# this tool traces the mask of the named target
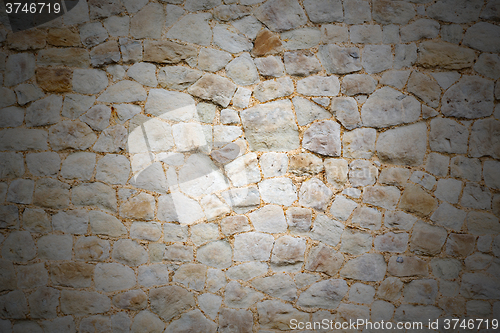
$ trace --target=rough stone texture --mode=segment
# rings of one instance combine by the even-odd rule
[[[0,332],[263,332],[291,330],[290,320],[347,322],[351,320],[428,322],[437,318],[494,318],[499,312],[500,234],[500,106],[499,7],[499,0],[160,0],[82,0],[61,17],[31,29],[9,33],[7,16],[0,15],[0,261]]]

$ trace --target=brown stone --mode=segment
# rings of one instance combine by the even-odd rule
[[[282,50],[282,44],[278,34],[273,33],[267,29],[263,29],[257,34],[252,52],[253,55],[258,57],[281,52]]]
[[[399,208],[418,215],[422,216],[426,216],[432,213],[436,209],[437,205],[437,200],[434,198],[419,186],[410,184],[406,186],[404,191],[399,204]]]
[[[446,250],[445,250],[447,254],[456,257],[465,257],[469,255],[474,249],[475,242],[476,238],[472,235],[462,234],[450,234],[447,241],[446,246]]]
[[[224,218],[221,222],[221,226],[222,232],[226,235],[230,235],[246,231],[250,231],[250,227],[247,216],[231,216]]]
[[[419,258],[411,256],[392,256],[389,260],[388,269],[388,273],[391,275],[400,277],[417,276],[427,276],[428,272],[427,263]],[[399,257],[402,262],[397,262]]]
[[[463,298],[453,297],[444,297],[439,300],[439,307],[444,310],[444,312],[448,315],[463,315],[465,312],[465,301]]]
[[[432,41],[428,41],[420,44],[417,62],[417,64],[427,68],[437,67],[445,69],[459,69],[471,67],[474,63],[475,57],[475,53],[473,50],[455,45],[450,43]]]
[[[159,315],[163,319],[168,322],[174,317],[185,311],[195,305],[193,294],[181,287],[177,286],[167,286],[165,287],[152,289],[149,294],[150,295],[151,311]]]
[[[428,255],[434,255],[440,253],[446,239],[447,233],[445,229],[441,227],[431,225],[422,221],[418,221],[413,228],[413,232],[411,237],[410,246],[410,250],[419,254]]]
[[[90,51],[91,61],[92,65],[96,67],[112,63],[118,62],[120,59],[120,52],[118,44],[116,41],[111,40],[111,41],[106,42],[95,47]]]
[[[154,199],[151,195],[143,193],[131,198],[122,204],[120,208],[120,215],[126,218],[130,218],[144,220],[151,220],[154,216],[154,208],[155,204]]]
[[[40,51],[37,58],[37,64],[41,66],[58,66],[81,67],[85,68],[89,67],[90,63],[89,54],[87,50],[82,48],[67,48],[63,49],[59,48],[51,48]]]
[[[146,61],[160,63],[177,63],[184,60],[197,56],[197,52],[196,48],[171,41],[156,41],[144,40],[144,60]]]
[[[342,254],[336,251],[332,248],[325,245],[321,244],[318,246],[314,247],[310,250],[306,260],[306,264],[305,268],[310,271],[322,272],[327,274],[331,276],[337,274],[342,264],[344,259]]]
[[[78,33],[70,29],[64,28],[52,28],[48,30],[47,39],[47,43],[51,45],[68,47],[71,46],[80,46],[80,37]]]
[[[94,270],[94,265],[89,264],[85,263],[75,262],[67,262],[69,263],[51,264],[50,269],[51,279],[55,286],[56,285],[67,287],[80,288],[90,287],[92,282],[92,278]]]
[[[71,91],[72,85],[72,70],[65,68],[58,68],[51,67],[47,68],[38,68],[36,72],[37,82],[41,88],[48,92],[56,92],[60,93],[67,92]]]
[[[8,34],[7,38],[7,42],[10,49],[18,50],[20,51],[41,49],[45,47],[46,43],[46,32],[39,30],[27,30],[14,33],[12,32]]]
[[[135,311],[143,309],[147,307],[147,295],[141,290],[130,290],[132,291],[125,292],[117,295],[113,297],[113,304],[118,307],[122,309],[126,309]]]
[[[389,301],[394,301],[400,298],[403,285],[402,281],[400,279],[393,277],[389,277],[382,281],[377,291],[377,296],[382,299]]]

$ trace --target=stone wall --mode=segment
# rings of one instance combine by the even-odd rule
[[[500,1],[494,0],[171,0],[80,0],[76,7],[63,16],[34,29],[11,33],[5,15],[1,16],[0,89],[0,332],[267,332],[291,329],[289,321],[347,321],[358,318],[399,322],[457,318],[500,319],[500,103],[500,32]]]

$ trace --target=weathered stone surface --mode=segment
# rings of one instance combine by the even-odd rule
[[[252,313],[248,310],[239,310],[229,309],[223,308],[225,309],[221,309],[219,325],[220,332],[227,333],[234,329],[238,329],[238,332],[245,333],[251,333],[253,325],[253,318]]]
[[[341,279],[329,279],[314,284],[300,295],[299,299],[297,304],[302,307],[309,308],[337,309],[343,297],[347,294],[348,288],[347,283]]]
[[[414,122],[420,117],[420,104],[414,97],[405,95],[389,87],[385,87],[378,90],[370,96],[361,109],[361,116],[364,125],[374,127],[385,127],[398,124]]]
[[[226,66],[226,73],[236,84],[246,86],[254,84],[259,82],[259,75],[256,67],[252,59],[248,53],[244,53],[244,54],[233,60]]]
[[[298,2],[294,0],[271,0],[258,7],[254,12],[254,15],[271,30],[280,32],[293,29],[306,23],[307,19],[304,11],[300,6]]]
[[[154,314],[146,310],[145,310],[138,313],[134,318],[131,328],[131,332],[136,333],[147,330],[150,332],[161,332],[165,329],[165,324]]]
[[[64,66],[85,68],[89,66],[90,64],[89,52],[85,49],[81,48],[67,48],[63,49],[59,48],[48,48],[50,49],[45,49],[38,52],[37,64],[43,66]]]
[[[439,99],[441,95],[441,91],[437,82],[424,74],[414,71],[411,75],[408,82],[408,91],[414,94],[418,97],[422,99],[426,104],[432,107],[437,107],[439,104]]]
[[[165,250],[162,258],[163,260],[179,262],[189,262],[193,261],[193,250],[192,246],[186,246],[177,244],[173,244],[165,247]]]
[[[246,109],[240,113],[246,136],[252,150],[268,151],[272,150],[277,151],[284,151],[296,149],[299,145],[298,132],[290,102],[286,101],[276,101]]]
[[[127,239],[121,239],[115,242],[113,249],[112,254],[113,259],[128,266],[137,266],[146,262],[148,257],[145,249],[135,241]]]
[[[473,69],[480,74],[492,79],[496,79],[500,78],[500,58],[498,55],[494,54],[482,53],[479,57]]]
[[[272,179],[264,180],[258,185],[262,200],[267,203],[279,204],[289,206],[297,200],[296,188],[290,179],[286,178],[274,178]]]
[[[121,81],[109,87],[99,96],[98,101],[108,103],[127,103],[146,100],[146,92],[142,86],[138,83],[132,81],[124,80],[126,81]]]
[[[361,94],[371,94],[375,90],[377,82],[375,79],[368,75],[362,74],[351,74],[347,75],[343,78],[342,87],[342,92],[347,95],[350,96]]]
[[[180,319],[174,320],[171,324],[167,326],[166,331],[169,332],[194,331],[202,333],[210,333],[215,331],[217,327],[215,323],[209,320],[202,314],[200,310],[194,310],[183,314]]]
[[[298,176],[312,175],[320,173],[323,169],[323,161],[319,158],[312,154],[306,153],[302,153],[300,154],[294,155],[290,157],[289,170],[292,173]]]
[[[427,15],[435,19],[441,20],[447,22],[460,23],[464,23],[474,21],[478,19],[482,4],[462,0],[455,2],[447,0],[441,0],[436,3],[431,5],[427,10]]]
[[[165,286],[167,287],[155,288],[150,291],[150,296],[151,311],[159,315],[163,320],[168,321],[188,309],[195,305],[193,294],[182,287],[176,286]]]
[[[190,14],[183,17],[169,29],[166,35],[167,38],[176,39],[195,44],[209,46],[212,38],[212,31],[207,21],[213,17],[208,13],[201,13],[199,14]]]
[[[213,74],[206,74],[204,76],[188,89],[188,92],[193,95],[200,98],[213,101],[221,106],[225,107],[229,104],[234,93],[236,89],[236,87],[232,82],[227,79],[217,75]]]
[[[242,287],[241,284],[235,281],[230,281],[227,285],[225,289],[224,300],[225,304],[230,307],[237,308],[246,308],[250,307],[255,303],[263,299],[265,295],[252,289],[247,287]]]
[[[155,3],[150,3],[144,7],[131,18],[130,25],[130,33],[133,37],[138,39],[147,38],[154,38],[159,39],[161,36],[163,26],[165,22],[165,16],[163,6],[159,4]]]
[[[360,115],[358,110],[358,106],[355,99],[351,97],[336,97],[332,98],[331,111],[335,116],[342,124],[342,125],[348,129],[353,129],[361,125],[361,120]]]
[[[302,185],[300,189],[299,196],[299,204],[319,210],[324,211],[330,200],[332,196],[333,192],[322,182],[316,178],[312,178],[312,179],[305,181]]]
[[[403,287],[403,284],[400,279],[393,277],[388,277],[380,283],[380,285],[377,291],[377,296],[382,299],[389,301],[394,301],[401,297],[401,291]]]
[[[340,89],[340,85],[337,76],[329,76],[325,77],[319,76],[312,76],[298,81],[297,86],[297,92],[303,95],[310,96],[338,96]]]
[[[412,165],[422,165],[425,153],[425,149],[427,142],[426,134],[427,130],[424,123],[418,123],[416,124],[410,125],[389,130],[380,135],[377,141],[376,147],[379,158],[384,162],[393,164]]]
[[[253,60],[260,74],[264,76],[280,77],[280,76],[284,75],[284,65],[280,58],[276,56],[266,56],[268,57],[257,58]]]
[[[97,290],[106,292],[122,290],[128,289],[132,287],[136,284],[136,280],[134,272],[132,269],[123,265],[115,263],[108,263],[104,264],[97,264],[95,268],[94,277],[94,282]]]
[[[347,262],[343,269],[339,272],[342,277],[350,278],[358,280],[367,281],[381,281],[385,275],[386,269],[386,264],[384,260],[382,255],[374,254],[364,254],[357,258],[351,260]]]
[[[393,59],[391,49],[391,47],[387,45],[366,45],[363,52],[362,64],[368,74],[378,73],[388,69],[392,68],[393,64]]]
[[[158,82],[162,87],[166,88],[179,90],[183,90],[187,88],[197,81],[203,74],[199,71],[195,70],[182,66],[168,66],[161,69],[158,74]]]
[[[476,237],[472,235],[462,234],[456,234],[452,233],[448,238],[446,245],[446,253],[452,256],[457,257],[464,257],[470,254],[473,250]]]
[[[66,314],[71,314],[81,316],[91,314],[103,313],[109,310],[111,305],[111,301],[107,296],[94,292],[70,290],[63,290],[61,293],[61,311]]]
[[[283,77],[275,80],[271,80],[265,81],[261,83],[255,88],[254,92],[254,96],[261,102],[265,102],[281,97],[287,96],[292,94],[294,89],[293,82],[289,77]]]
[[[464,76],[460,81],[448,89],[442,97],[442,113],[446,116],[458,117],[472,119],[490,115],[493,111],[493,83],[489,80],[481,78],[477,76]]]
[[[464,37],[463,44],[478,50],[485,52],[489,52],[496,53],[500,52],[500,47],[497,45],[500,41],[499,37],[500,29],[497,25],[485,22],[480,22],[467,29]]]
[[[228,242],[224,241],[215,241],[205,245],[201,247],[197,250],[197,260],[202,263],[212,267],[219,268],[225,268],[229,267],[232,263],[231,256],[232,258],[232,249]]]
[[[487,273],[465,273],[462,278],[461,294],[469,298],[480,299],[495,299],[499,296],[500,291],[498,287],[498,279],[494,276]]]
[[[372,239],[371,235],[365,232],[356,232],[351,229],[347,229],[343,231],[340,251],[354,255],[358,255],[369,251],[372,247]]]
[[[439,227],[430,225],[425,223],[419,220],[415,225],[412,235],[410,243],[410,249],[414,252],[421,254],[433,255],[439,253],[446,239],[447,234],[444,228]]]
[[[270,235],[262,233],[254,232],[240,234],[235,236],[234,247],[234,260],[237,261],[262,260],[269,260],[271,254],[271,250],[274,243],[274,238]]]
[[[491,206],[491,194],[489,190],[485,187],[479,185],[475,183],[467,183],[463,191],[462,198],[460,202],[462,206],[471,208],[480,209],[489,209]]]
[[[500,130],[500,121],[492,119],[477,120],[472,127],[471,132],[469,147],[469,153],[472,157],[491,156],[495,158],[500,158],[500,143],[497,138]]]
[[[337,274],[343,262],[344,257],[341,253],[337,252],[330,247],[323,244],[312,247],[307,256],[305,268],[310,271],[322,272],[327,274],[331,276]]]
[[[271,258],[271,266],[274,271],[279,272],[295,272],[299,271],[302,266],[304,260],[304,256],[306,248],[306,243],[304,239],[295,238],[288,236],[284,236],[277,239],[274,246]]]
[[[427,263],[423,260],[417,257],[409,256],[391,256],[389,260],[388,269],[388,273],[392,275],[401,277],[416,276],[427,276],[428,272]],[[399,286],[399,290],[402,288]]]
[[[344,133],[343,140],[343,156],[349,158],[365,158],[370,159],[373,155],[375,150],[376,130],[365,128],[360,129],[356,129],[352,131]]]
[[[311,227],[312,217],[312,213],[310,209],[295,207],[290,207],[286,212],[286,217],[288,226],[290,230],[291,234],[301,235],[306,233],[310,231]]]
[[[321,66],[315,55],[309,51],[296,51],[292,52],[285,52],[284,59],[285,64],[286,72],[291,75],[302,76],[307,76],[321,71]]]
[[[408,3],[390,0],[384,0],[382,1],[378,1],[374,4],[373,9],[373,19],[379,23],[384,24],[405,24],[415,16],[415,11],[412,5]]]
[[[222,49],[231,53],[238,53],[252,50],[253,45],[251,41],[243,35],[237,33],[239,32],[230,25],[222,24],[217,24],[213,30],[213,43],[218,46]]]
[[[422,66],[430,68],[437,67],[450,70],[451,69],[460,69],[470,67],[472,66],[475,59],[475,54],[473,50],[445,42],[431,41],[427,41],[420,44],[419,49],[419,53],[417,63]]]
[[[318,214],[314,222],[314,226],[310,234],[311,238],[332,246],[336,246],[340,241],[342,233],[344,229],[344,225],[337,221],[331,219],[327,216],[323,214]]]
[[[55,263],[50,266],[50,270],[51,278],[52,282],[56,285],[68,287],[78,288],[89,287],[92,282],[92,278],[94,270],[94,266],[90,264],[83,263],[77,262],[69,262],[67,263]]]
[[[165,40],[166,41],[146,40],[144,42],[144,61],[159,63],[163,63],[172,64],[184,61],[188,62],[197,55],[197,51],[195,47],[182,44],[177,42]]]
[[[329,74],[345,74],[359,71],[362,69],[360,56],[358,48],[352,47],[348,48],[342,47],[332,44],[328,44],[326,45],[322,45],[319,47],[318,56],[323,66]]]
[[[41,126],[49,125],[54,124],[60,121],[60,113],[62,105],[62,98],[56,95],[52,95],[32,103],[26,110],[26,125],[30,127]]]
[[[474,235],[482,235],[490,233],[496,233],[499,228],[498,225],[498,218],[491,214],[486,212],[472,211],[468,213],[467,218],[466,224],[469,232]]]
[[[355,160],[349,164],[349,179],[352,186],[357,187],[369,185],[373,185],[376,181],[378,174],[378,170],[371,162],[364,160]]]
[[[304,148],[310,151],[318,153],[322,155],[331,156],[341,156],[340,125],[333,121],[322,121],[313,124],[305,131],[302,143]]]

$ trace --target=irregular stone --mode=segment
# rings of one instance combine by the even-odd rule
[[[193,294],[181,287],[173,285],[175,286],[168,286],[159,288],[155,288],[150,291],[150,296],[151,310],[160,316],[163,320],[168,321],[191,307],[195,305]]]
[[[378,73],[393,67],[393,61],[391,47],[387,45],[366,45],[363,51],[363,55],[362,64],[368,74]]]
[[[333,76],[321,77],[323,76],[310,76],[312,77],[305,78],[297,82],[297,92],[303,95],[310,96],[338,96],[340,89],[340,84],[337,77]]]
[[[337,274],[343,262],[344,257],[341,253],[337,252],[330,247],[323,244],[319,244],[319,245],[312,247],[307,256],[305,268],[310,271],[322,272],[327,274],[331,276]]]
[[[113,153],[124,151],[127,147],[127,131],[124,126],[119,125],[115,125],[107,128],[100,134],[99,138],[95,144],[92,150],[99,152],[108,152]]]
[[[364,254],[358,258],[352,259],[345,264],[343,269],[339,272],[342,277],[350,278],[358,280],[367,281],[380,281],[384,278],[386,270],[386,266],[385,261],[382,255],[376,254]]]
[[[249,105],[252,92],[252,90],[245,88],[241,87],[237,89],[237,90],[233,97],[232,102],[234,107],[241,108],[247,108]]]
[[[266,56],[268,57],[257,58],[253,60],[260,74],[264,76],[280,77],[280,76],[284,75],[284,65],[280,58],[276,56]]]
[[[322,160],[314,155],[306,153],[302,153],[300,154],[294,155],[290,157],[290,161],[289,172],[299,176],[311,175],[319,173],[323,170],[323,164]]]
[[[9,202],[21,204],[29,204],[32,202],[34,189],[34,181],[25,179],[16,179],[10,183],[9,188],[7,194],[6,201]],[[15,215],[17,219],[17,209]],[[2,206],[3,209],[6,206]]]
[[[109,259],[109,252],[110,246],[108,241],[100,239],[94,236],[88,237],[82,237],[77,240],[74,247],[75,257],[77,260],[90,261],[103,261]]]
[[[344,225],[337,221],[331,219],[327,216],[323,214],[318,214],[314,222],[314,226],[309,236],[311,238],[332,246],[336,246],[340,241],[342,233],[344,229]]]
[[[69,203],[69,190],[70,186],[57,180],[48,178],[44,179],[42,178],[36,182],[34,195],[33,204],[37,206],[55,209],[62,209],[67,207]]]
[[[36,256],[37,252],[35,245],[31,236],[28,231],[12,231],[3,243],[2,252],[2,258],[12,261],[17,261],[24,262],[28,261],[32,259]]]
[[[372,230],[376,230],[380,229],[381,225],[381,213],[377,209],[360,206],[354,210],[352,218],[352,223],[357,224],[364,228]]]
[[[337,25],[333,24],[325,24],[321,26],[321,42],[324,44],[330,44],[346,42],[348,41],[348,31],[347,27]]]
[[[8,87],[16,85],[25,81],[31,78],[35,75],[35,59],[33,55],[26,53],[17,53],[9,56],[5,64],[6,69],[4,79],[4,85]]]
[[[349,170],[347,161],[343,159],[339,159],[329,158],[324,161],[325,172],[328,183],[332,185],[336,189],[341,189],[347,181],[348,172]]]
[[[498,36],[500,32],[500,28],[496,25],[490,23],[484,22],[480,22],[475,24],[471,27],[467,29],[463,40],[463,44],[483,52],[489,52],[496,53],[500,52],[500,49],[497,45],[500,41]]]
[[[188,89],[188,92],[193,95],[200,98],[210,100],[224,107],[227,107],[237,87],[227,79],[214,74],[206,74],[204,76]]]
[[[166,246],[163,256],[163,260],[171,261],[184,262],[189,262],[193,261],[193,250],[192,246],[186,246],[177,244],[173,244],[173,245]]]
[[[88,96],[76,94],[66,94],[63,107],[61,114],[63,116],[75,120],[90,109],[94,104],[96,100],[95,96]]]
[[[255,88],[254,93],[255,98],[262,102],[266,102],[274,99],[290,95],[292,94],[294,89],[293,85],[293,81],[288,77],[283,77],[275,80],[271,80],[265,81],[261,83]]]
[[[470,298],[479,299],[496,299],[496,298],[500,292],[498,288],[498,279],[494,276],[487,273],[465,273],[462,277],[462,283],[460,293],[466,297]]]
[[[236,213],[241,214],[246,212],[257,207],[260,203],[260,195],[258,190],[256,186],[251,186],[246,188],[232,189],[226,191],[221,194],[224,199],[232,208]]]
[[[357,203],[349,199],[348,199],[341,195],[337,195],[331,206],[330,211],[330,212],[335,218],[340,220],[342,221],[346,221],[354,210],[358,205]]]
[[[150,3],[144,7],[131,18],[130,25],[130,33],[134,38],[139,39],[145,38],[158,39],[161,37],[162,29],[165,22],[165,16],[163,6],[159,4],[155,3]]]
[[[78,46],[80,43],[80,39],[78,34],[72,30],[67,28],[62,28],[54,27],[49,29],[47,35],[47,44],[55,46],[64,46],[68,47],[73,46]]]
[[[474,246],[476,237],[472,235],[464,234],[456,234],[452,233],[448,238],[446,245],[446,254],[456,257],[464,257],[472,253]]]
[[[234,249],[234,260],[237,261],[260,260],[269,260],[271,254],[271,250],[274,243],[274,238],[270,235],[261,233],[253,232],[240,234],[235,236]]]
[[[342,47],[332,44],[328,44],[319,46],[318,56],[323,66],[329,74],[346,74],[359,71],[362,69],[360,56],[358,48],[352,47]]]
[[[112,16],[104,21],[104,26],[108,31],[109,35],[113,37],[126,36],[129,34],[129,30],[130,20],[128,16]]]
[[[312,178],[312,179],[305,181],[301,186],[299,194],[299,204],[319,210],[324,211],[330,200],[332,196],[333,192],[329,188],[325,186],[323,182],[316,178]]]
[[[435,302],[438,291],[438,288],[436,280],[430,279],[424,279],[422,280],[416,280],[412,281],[404,287],[403,293],[403,297],[404,301],[409,303],[426,304],[432,304]]]
[[[150,222],[133,222],[130,229],[130,237],[134,239],[144,240],[151,241],[156,241],[160,239],[161,235],[161,228],[158,223]]]
[[[230,281],[227,285],[225,289],[224,297],[224,301],[227,306],[235,308],[249,308],[255,303],[261,300],[265,296],[261,293],[253,290],[253,289],[241,286],[241,284],[235,281]]]
[[[497,140],[498,136],[497,134],[500,130],[500,122],[496,120],[492,119],[482,119],[475,122],[471,130],[471,134],[469,146],[469,155],[473,157],[490,156],[498,159],[500,156],[500,142]]]
[[[377,141],[376,148],[380,159],[386,163],[408,165],[422,165],[425,153],[425,149],[427,141],[426,136],[427,129],[424,123],[419,123],[415,124],[388,130],[380,135]],[[411,145],[407,144],[411,141]]]
[[[137,314],[134,318],[131,328],[131,332],[136,333],[143,331],[156,332],[161,332],[165,329],[165,324],[155,315],[147,310],[143,310]]]
[[[437,224],[445,227],[454,231],[460,231],[465,220],[466,213],[465,212],[454,207],[446,203],[442,203],[434,213],[431,217],[431,220]]]
[[[400,298],[401,294],[401,290],[403,289],[403,284],[400,279],[393,277],[389,277],[382,281],[377,291],[377,296],[382,299],[389,301],[394,301]]]
[[[343,297],[347,294],[348,288],[347,283],[342,279],[330,279],[315,283],[305,291],[301,293],[297,303],[300,307],[309,308],[336,309],[339,305]]]
[[[50,96],[32,103],[26,110],[26,124],[28,127],[43,126],[48,125],[55,124],[60,121],[60,113],[62,105],[62,97],[55,95],[50,95]]]
[[[303,141],[302,143],[304,148],[310,151],[329,156],[341,156],[340,127],[340,125],[333,121],[322,121],[312,124],[304,133]]]
[[[378,174],[378,170],[371,162],[364,160],[354,160],[349,166],[350,170],[349,171],[349,179],[352,186],[357,187],[369,185],[373,185],[376,181]]]
[[[485,161],[483,167],[483,176],[485,183],[485,185],[493,189],[500,189],[500,176],[498,173],[498,168],[499,166],[497,161]]]
[[[283,41],[283,48],[286,50],[293,50],[308,49],[316,46],[319,42],[321,37],[321,33],[319,29],[315,28],[305,27],[307,28],[301,28],[286,32],[281,34],[281,38]],[[315,59],[319,67],[319,62]]]
[[[95,286],[97,290],[106,292],[122,290],[128,289],[132,287],[136,284],[136,280],[134,271],[130,268],[120,264],[114,263],[106,263],[104,264],[97,264],[95,268],[94,276],[94,280]]]
[[[213,30],[213,43],[222,49],[231,53],[238,53],[252,50],[253,45],[251,41],[247,39],[244,35],[238,34],[237,30],[232,27],[232,26],[224,24],[217,24]]]
[[[177,270],[173,278],[173,282],[177,282],[182,284],[188,288],[199,291],[203,289],[205,284],[207,268],[206,266],[197,264],[184,264]]]
[[[377,22],[383,24],[407,24],[415,15],[415,11],[412,4],[408,4],[410,3],[388,0],[384,0],[374,4],[373,9],[373,19]]]
[[[274,271],[279,272],[297,272],[302,266],[304,260],[304,256],[306,248],[305,240],[288,236],[284,236],[277,239],[274,246],[271,258],[271,266]]]
[[[343,78],[342,87],[342,93],[343,93],[349,96],[352,96],[360,94],[371,94],[375,90],[377,83],[375,79],[368,75],[362,74],[351,74],[347,75]]]
[[[421,254],[428,255],[438,254],[440,252],[443,245],[446,239],[447,234],[444,228],[439,227],[430,225],[425,223],[419,220],[415,225],[411,239],[410,243],[410,247],[411,251]]]
[[[496,79],[500,78],[500,58],[497,54],[492,54],[482,53],[479,57],[474,66],[474,70],[480,74],[492,79]]]
[[[282,205],[289,206],[297,200],[296,188],[290,179],[286,178],[275,178],[271,179],[265,180],[259,183],[259,191],[261,195],[262,200],[267,203],[281,204]]]
[[[285,67],[288,74],[292,75],[301,76],[306,76],[317,73],[321,70],[321,66],[314,54],[309,51],[296,51],[292,52],[285,52],[284,59],[285,63]]]
[[[389,87],[385,87],[378,90],[370,96],[361,109],[361,115],[364,125],[374,127],[384,127],[397,124],[413,122],[419,119],[420,113],[420,104],[415,98],[403,94]]]
[[[120,46],[120,50],[122,54],[122,59],[124,63],[133,63],[142,61],[143,57],[143,49],[141,41],[132,40],[127,38],[119,38]]]
[[[195,44],[209,46],[212,39],[212,31],[207,22],[213,17],[208,13],[201,13],[199,14],[189,14],[183,17],[169,29],[166,35],[167,38],[180,40]]]
[[[220,332],[226,333],[231,331],[235,329],[239,332],[244,333],[251,333],[253,326],[253,318],[252,313],[248,310],[239,310],[222,308],[220,313],[219,326]]]
[[[31,232],[45,233],[50,232],[52,228],[50,219],[48,214],[46,214],[44,210],[35,208],[30,210],[29,208],[24,210],[22,217],[23,223],[23,227],[27,230]],[[0,225],[3,227],[11,225],[16,225],[18,221],[17,215],[18,213],[17,208],[15,209],[11,206],[6,206],[9,214],[4,215],[3,220]]]
[[[441,0],[427,8],[427,15],[435,19],[441,20],[446,22],[461,23],[465,23],[478,20],[479,14],[482,7],[480,4],[472,2],[461,0],[457,2],[452,2],[448,0]],[[452,7],[448,6],[452,5]]]
[[[475,58],[475,54],[473,50],[445,42],[431,41],[427,41],[420,44],[417,64],[427,68],[437,67],[450,70],[451,69],[459,69],[471,67],[473,65]]]
[[[351,254],[358,255],[367,252],[371,249],[372,245],[372,238],[370,234],[363,232],[354,232],[349,229],[343,231],[340,251],[345,252]]]
[[[245,131],[246,138],[249,142],[251,150],[255,150],[268,151],[272,150],[279,151],[284,151],[296,149],[299,145],[298,132],[290,102],[284,101],[277,101],[264,104],[244,110],[240,114]],[[275,119],[281,119],[278,121]]]
[[[376,237],[374,241],[375,249],[382,252],[397,252],[401,253],[406,251],[408,244],[408,233],[394,233],[390,232],[383,235]]]
[[[305,13],[297,1],[291,0],[271,0],[258,7],[254,12],[255,17],[267,26],[270,30],[279,32],[294,29],[306,23],[307,19]]]
[[[141,62],[133,64],[128,70],[127,73],[128,76],[143,85],[151,87],[156,87],[158,84],[156,77],[156,65]]]
[[[300,322],[305,322],[309,319],[309,315],[307,313],[298,311],[289,304],[286,304],[282,302],[273,300],[267,300],[257,304],[257,309],[259,316],[259,323],[262,328],[285,330],[289,329],[293,325],[289,325],[296,320]]]
[[[65,290],[63,289],[61,293],[60,304],[61,302],[61,311],[66,314],[70,314],[80,316],[91,314],[103,313],[109,310],[111,305],[111,301],[107,296],[94,292],[70,290]]]
[[[136,242],[132,240],[126,239],[121,239],[114,243],[112,254],[112,258],[117,261],[125,265],[130,266],[137,266],[146,263],[148,258],[146,250],[140,245]]]
[[[1,109],[0,112],[0,127],[17,127],[22,125],[24,118],[24,110],[20,108],[13,106],[14,107],[9,107]],[[42,96],[39,97],[43,97],[43,94]],[[14,99],[15,101],[15,96]]]
[[[491,205],[491,194],[489,190],[485,187],[479,185],[475,183],[467,183],[463,191],[461,202],[460,202],[462,206],[467,207],[478,209],[490,209]]]
[[[375,150],[376,130],[365,128],[360,129],[356,129],[352,131],[344,133],[343,140],[343,156],[349,158],[366,158],[368,159],[372,157]]]
[[[118,62],[120,59],[120,53],[117,41],[108,41],[93,48],[91,52],[90,51],[91,64],[96,67],[99,67],[104,65]]]
[[[161,63],[174,64],[182,61],[186,61],[188,62],[197,55],[197,51],[195,47],[181,44],[177,42],[165,40],[158,41],[156,40],[144,40],[144,61],[147,61],[155,63]]]
[[[471,181],[480,181],[481,168],[480,161],[477,159],[472,158],[468,158],[464,156],[457,156],[451,159],[450,171],[450,175],[453,177],[470,180]]]
[[[230,245],[225,241],[215,241],[205,245],[201,247],[197,250],[197,260],[202,263],[212,267],[219,268],[226,268],[232,265],[232,261],[231,259],[232,255],[232,250]]]
[[[352,43],[357,44],[361,43],[366,44],[377,44],[382,42],[382,28],[378,25],[354,25],[350,27],[350,38]]]
[[[248,219],[244,216],[229,216],[223,219],[222,218],[221,225],[222,233],[226,235],[230,235],[246,231],[250,231],[250,227],[248,221]]]
[[[362,23],[366,21],[371,21],[371,12],[370,5],[367,1],[363,0],[345,0],[343,4],[344,10],[344,22],[348,24],[358,24]]]
[[[334,114],[337,119],[342,123],[342,125],[348,129],[352,129],[358,127],[361,123],[361,119],[359,113],[357,104],[354,98],[350,97],[337,97],[332,99],[331,110]]]
[[[286,301],[294,301],[297,297],[297,289],[294,282],[288,275],[284,274],[278,274],[271,276],[258,278],[252,281],[252,285],[254,288],[274,297],[276,297]]]
[[[462,117],[472,119],[491,115],[493,111],[493,84],[491,81],[475,76],[464,76],[459,82],[451,87],[442,97],[442,112],[445,116]]]
[[[197,81],[203,74],[199,71],[195,70],[182,66],[168,66],[162,68],[158,74],[158,82],[162,87],[166,88],[179,90],[183,90],[187,88]]]
[[[366,186],[363,191],[363,202],[377,206],[387,209],[395,209],[400,197],[400,191],[396,187],[388,186]]]
[[[70,262],[66,263],[55,263],[51,264],[50,268],[51,280],[55,285],[67,287],[77,288],[81,288],[90,287],[92,282],[92,278],[94,271],[94,265],[84,263],[76,262]]]
[[[342,9],[342,5],[340,1],[333,0],[329,0],[315,1],[310,0],[304,2],[304,7],[312,23],[321,23],[340,22],[343,20]]]
[[[101,102],[110,103],[127,103],[139,101],[145,101],[147,96],[146,92],[143,87],[139,83],[131,81],[125,80],[126,81],[121,81],[109,87],[101,94],[97,100]]]
[[[414,71],[411,75],[408,82],[408,91],[414,94],[421,99],[431,107],[437,107],[439,104],[439,100],[441,93],[441,91],[437,82],[424,74]]]
[[[470,234],[477,235],[482,235],[492,233],[496,233],[499,228],[498,225],[499,220],[493,215],[486,212],[472,211],[467,214],[467,228]]]
[[[287,209],[286,214],[287,223],[290,230],[291,234],[297,235],[301,235],[306,233],[310,231],[311,227],[312,217],[312,213],[310,209],[295,207],[291,207]]]

